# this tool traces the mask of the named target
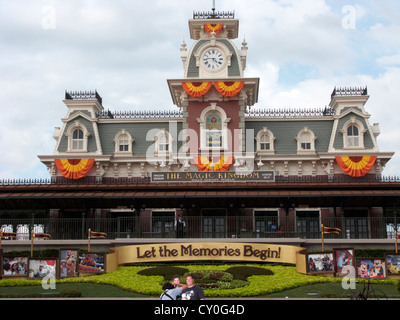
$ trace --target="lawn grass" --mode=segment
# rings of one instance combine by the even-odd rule
[[[360,283],[356,283],[356,290],[349,289],[345,290],[340,283],[320,283],[316,284],[308,285],[292,289],[286,290],[268,295],[262,296],[264,298],[334,298],[342,298],[344,299],[349,298],[356,293],[360,293],[364,288],[364,284]],[[392,299],[400,299],[400,292],[396,290],[395,285],[389,284],[373,284],[372,288],[374,292],[371,291],[370,298],[376,297],[379,299],[387,298]]]
[[[0,295],[15,296],[19,296],[41,294],[45,298],[47,294],[58,293],[64,290],[76,290],[81,292],[81,297],[84,298],[151,298],[153,297],[126,291],[112,285],[97,284],[85,283],[62,283],[60,284],[56,284],[56,288],[47,290],[43,289],[41,285],[33,286],[22,286],[4,287],[0,287]]]

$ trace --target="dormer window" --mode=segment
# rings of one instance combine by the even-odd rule
[[[67,151],[70,152],[88,152],[88,138],[90,134],[85,126],[77,120],[70,126],[65,134],[68,139],[68,147]]]
[[[359,131],[357,126],[353,125],[352,125],[347,128],[347,146],[352,147],[358,147],[359,145]]]
[[[169,150],[169,139],[167,135],[168,134],[164,134],[160,136],[158,140],[158,151],[161,152],[168,152]]]
[[[275,138],[273,134],[270,130],[265,127],[261,130],[260,130],[255,138],[257,142],[257,152],[260,154],[269,154],[274,153],[274,142]]]
[[[83,150],[84,140],[84,135],[82,130],[80,129],[76,129],[73,131],[72,138],[72,150],[76,151],[81,150]]]
[[[302,133],[300,137],[300,149],[303,150],[311,150],[311,135],[308,133]]]
[[[158,156],[168,156],[171,154],[172,150],[172,140],[171,136],[167,130],[163,129],[155,136],[155,155]]]
[[[132,153],[132,144],[134,141],[129,133],[124,129],[123,129],[116,135],[114,140],[115,144],[115,154],[125,155],[129,154],[130,156]]]
[[[343,141],[344,149],[364,149],[364,133],[368,130],[366,130],[361,122],[354,117],[350,117],[352,118],[344,124],[343,128],[339,131],[343,134]]]
[[[311,131],[308,127],[304,127],[298,134],[296,138],[297,142],[297,153],[300,154],[315,154],[316,150],[315,149],[315,142],[316,138],[312,130]]]

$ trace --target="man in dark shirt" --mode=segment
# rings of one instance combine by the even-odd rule
[[[180,214],[178,217],[178,220],[175,221],[175,225],[176,237],[179,238],[183,238],[184,236],[184,230],[186,226],[186,223],[182,220],[182,216]]]
[[[187,274],[186,280],[187,288],[182,291],[182,300],[204,300],[205,296],[203,290],[198,286],[194,284],[194,282],[193,278],[191,274]]]

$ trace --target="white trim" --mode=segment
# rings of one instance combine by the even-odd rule
[[[171,135],[166,129],[162,129],[154,136],[155,146],[154,153],[155,157],[171,157],[173,151],[172,149],[173,143],[173,139]],[[163,136],[166,136],[167,138],[168,145],[168,149],[167,151],[163,150],[160,151],[160,143],[159,139]]]
[[[273,154],[275,153],[274,146],[274,142],[276,138],[271,130],[270,131],[267,127],[263,127],[263,129],[258,132],[255,138],[255,139],[257,142],[256,149],[257,155],[262,155]],[[269,145],[270,143],[270,148],[268,149],[261,149],[261,138],[263,135],[267,135],[268,136],[270,140]]]
[[[122,129],[122,130],[118,132],[113,140],[115,144],[115,148],[114,155],[117,156],[131,156],[133,155],[132,148],[132,144],[134,141],[134,140],[129,132],[128,132],[124,129]],[[119,148],[120,147],[119,140],[121,136],[122,136],[125,135],[127,136],[128,144],[128,150],[126,151],[120,151]]]
[[[304,127],[303,129],[299,131],[297,136],[295,138],[297,141],[297,154],[314,154],[316,153],[315,146],[315,140],[317,139],[313,131],[308,128],[309,127]],[[306,134],[310,136],[310,149],[303,149],[301,146],[302,142],[301,138],[303,134]]]
[[[364,133],[367,131],[361,121],[357,120],[354,116],[347,121],[339,131],[343,136],[343,149],[348,150],[360,150],[365,149],[364,144]],[[351,146],[348,144],[348,140],[347,131],[350,126],[355,126],[358,130],[359,133],[358,137],[359,141],[358,142],[358,146]]]
[[[88,137],[91,135],[85,126],[78,120],[77,119],[74,123],[70,125],[65,134],[65,135],[68,139],[68,141],[67,152],[71,152],[78,153],[88,152]],[[73,132],[78,129],[82,130],[83,134],[83,144],[82,149],[73,149]]]

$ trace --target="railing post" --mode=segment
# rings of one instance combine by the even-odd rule
[[[81,239],[85,239],[86,238],[85,236],[86,232],[85,227],[85,217],[86,213],[84,212],[82,212],[82,216],[81,229]]]
[[[117,217],[117,238],[121,238],[120,234],[121,228],[120,217]]]

